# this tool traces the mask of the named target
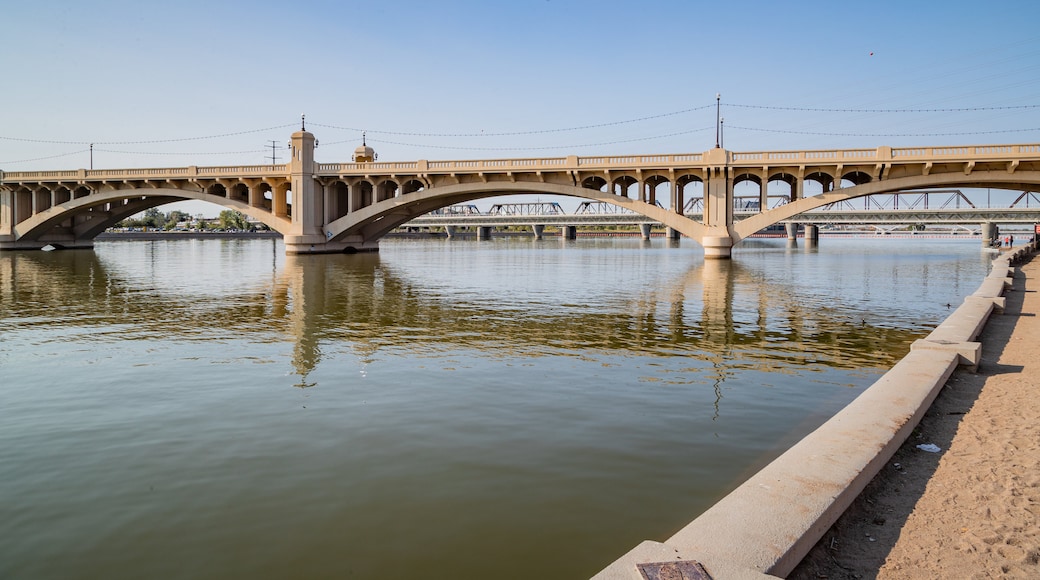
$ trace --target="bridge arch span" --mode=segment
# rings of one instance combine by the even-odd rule
[[[792,218],[800,214],[834,203],[874,194],[896,193],[901,191],[948,187],[984,188],[993,187],[1008,189],[1030,189],[1040,185],[1040,171],[1020,171],[1013,173],[1002,171],[977,171],[969,174],[959,173],[946,173],[894,178],[868,182],[850,187],[826,191],[820,194],[796,200],[734,223],[732,236],[734,244],[767,227]]]
[[[699,240],[710,231],[708,227],[683,216],[649,203],[623,196],[579,186],[548,183],[522,182],[493,182],[489,183],[467,183],[436,187],[410,193],[407,198],[399,197],[377,202],[334,221],[326,225],[326,236],[330,242],[348,242],[352,239],[358,240],[361,245],[370,245],[395,228],[415,218],[435,210],[452,205],[485,198],[512,195],[560,195],[608,203],[648,217],[678,231],[695,240]]]
[[[205,192],[170,188],[153,188],[149,187],[114,190],[92,194],[86,197],[74,198],[37,213],[13,226],[16,241],[69,241],[81,246],[121,220],[154,207],[178,201],[191,200],[205,201],[240,212],[257,220],[283,235],[289,231],[290,223],[288,219],[277,217],[264,209],[251,206],[247,203]],[[72,221],[71,231],[55,231],[68,220]]]

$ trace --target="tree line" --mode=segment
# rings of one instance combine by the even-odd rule
[[[192,216],[184,211],[174,210],[167,212],[163,212],[156,208],[151,208],[141,214],[122,220],[116,224],[116,228],[144,228],[169,231],[180,226],[197,230],[232,230],[245,231],[268,230],[267,226],[261,223],[250,223],[243,213],[233,210],[223,210],[216,219],[207,219],[200,216]]]

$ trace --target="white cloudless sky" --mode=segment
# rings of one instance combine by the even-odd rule
[[[316,156],[320,162],[348,162],[364,131],[382,160],[451,159],[700,152],[716,145],[716,93],[721,93],[724,147],[739,151],[1039,142],[1040,134],[1040,4],[1034,1],[762,2],[520,0],[500,2],[410,0],[255,2],[114,0],[74,1],[9,2],[0,12],[4,23],[0,46],[0,171],[74,169],[92,166],[102,168],[270,164],[272,151],[284,163],[286,141],[306,113],[307,128],[321,141]]]

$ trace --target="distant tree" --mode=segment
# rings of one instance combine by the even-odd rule
[[[222,210],[218,217],[220,228],[227,229],[248,230],[249,225],[245,215],[239,212],[232,210]]]
[[[160,228],[164,226],[167,220],[167,218],[165,214],[156,208],[150,208],[144,212],[144,215],[141,221],[145,227]]]
[[[173,210],[166,215],[166,220],[163,225],[164,229],[169,230],[174,228],[178,223],[188,221],[192,218],[187,213],[177,210]]]

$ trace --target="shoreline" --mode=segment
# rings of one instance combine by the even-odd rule
[[[1035,422],[1040,413],[1037,391],[1040,386],[1040,368],[1035,355],[1040,336],[1038,285],[1040,262],[1029,257],[1015,272],[1003,314],[992,315],[980,337],[983,348],[978,372],[957,369],[910,437],[833,526],[824,535],[788,578],[796,580],[882,578],[1035,578],[1040,568],[1040,445]],[[938,452],[923,451],[917,445],[936,444]]]
[[[1029,244],[1000,252],[978,289],[925,338],[914,342],[907,355],[847,406],[665,541],[645,540],[596,575],[595,579],[635,579],[649,567],[663,567],[678,575],[683,566],[703,567],[716,580],[731,578],[874,578],[879,567],[869,562],[859,571],[839,562],[831,551],[843,543],[877,545],[878,539],[869,533],[836,537],[836,522],[857,518],[850,508],[860,502],[875,503],[864,491],[882,472],[906,470],[894,456],[910,444],[917,453],[922,420],[954,378],[975,372],[982,360],[982,334],[992,321],[1019,320],[1006,314],[1007,295],[1020,288],[1026,274],[1010,264],[1030,261],[1035,245]],[[898,560],[891,578],[963,577],[962,571],[977,567],[925,568],[918,559],[921,544],[915,534],[909,534],[910,562]],[[1031,396],[1034,407],[1027,415],[1026,436],[1018,438],[1037,453],[1024,482],[1040,497],[1040,446],[1033,435],[1032,421],[1040,412],[1040,399]],[[1040,549],[1029,548],[1019,557],[1013,553],[999,569],[1004,576],[1023,560],[1035,570],[1040,557]],[[918,529],[937,536],[940,547],[949,532],[929,519]],[[981,543],[999,543],[1005,536],[987,533]],[[1035,318],[1029,319],[1035,332],[1025,349],[1040,340]],[[1036,524],[1037,518],[1018,515],[1009,521]],[[876,515],[870,523],[883,527],[887,518]],[[959,470],[973,474],[975,465],[971,460]],[[944,513],[950,509],[944,504],[932,513]],[[930,444],[923,453],[943,450]],[[924,561],[944,562],[940,554]],[[1020,368],[1014,377],[1025,385]],[[1007,542],[1018,550],[1017,536]],[[988,552],[973,544],[974,552]],[[1030,538],[1040,538],[1040,534],[1031,531]],[[1027,507],[1038,504],[1030,497]],[[890,526],[898,535],[900,525]],[[895,497],[906,497],[897,489]]]

